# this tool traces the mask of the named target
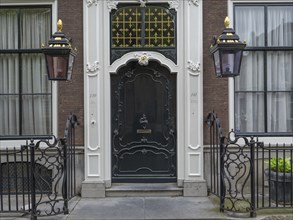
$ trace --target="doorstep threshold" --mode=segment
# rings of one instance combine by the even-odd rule
[[[149,197],[154,196],[163,197],[178,196],[182,196],[183,194],[183,188],[179,188],[176,183],[113,183],[111,187],[106,189],[106,196],[109,197],[131,197],[129,196],[138,197]]]

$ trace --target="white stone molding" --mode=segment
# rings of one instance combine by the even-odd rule
[[[100,147],[99,145],[98,145],[94,147],[93,147],[89,145],[90,146],[87,146],[88,149],[92,151],[96,151],[101,148]]]
[[[189,60],[187,62],[187,67],[192,73],[189,74],[196,76],[199,75],[200,71],[200,64],[199,62],[195,63],[193,61]]]
[[[188,153],[188,158],[187,156],[188,164],[188,168],[187,173],[188,171],[188,176],[192,177],[196,177],[201,176],[202,163],[201,158],[201,153],[197,152],[198,153]]]
[[[90,177],[100,177],[101,173],[100,166],[98,166],[97,167],[96,162],[100,162],[97,164],[100,164],[101,157],[100,153],[89,153],[85,156],[87,156],[87,166],[88,174],[86,174]]]
[[[177,111],[177,159],[177,184],[182,186],[187,182],[203,181],[203,156],[202,129],[203,123],[202,104],[202,81],[201,66],[203,62],[202,57],[202,4],[203,0],[161,0],[83,0],[84,17],[83,21],[84,41],[84,83],[85,115],[84,119],[85,131],[84,156],[85,154],[85,179],[83,187],[83,191],[85,195],[89,195],[93,194],[92,187],[89,189],[89,183],[93,183],[97,185],[106,183],[107,187],[111,187],[112,175],[112,167],[111,160],[112,156],[111,147],[112,138],[111,137],[111,76],[118,73],[118,70],[129,62],[139,62],[143,65],[155,61],[169,70],[171,74],[176,75],[177,83],[176,97],[177,103],[176,107]],[[132,50],[118,58],[112,64],[110,61],[110,37],[111,31],[109,23],[109,12],[114,12],[119,8],[119,4],[126,3],[132,4],[138,6],[142,5],[161,2],[167,3],[167,8],[169,8],[177,14],[177,61],[176,63],[161,53],[154,50]],[[97,191],[103,191],[103,189],[97,189]]]
[[[145,52],[137,52],[132,55],[136,58],[139,58],[143,56],[146,56],[150,58],[151,57],[152,57],[151,53]]]
[[[169,9],[174,9],[177,13],[179,6],[179,1],[177,0],[173,0],[175,1],[168,1],[169,7]]]
[[[199,6],[199,0],[189,0],[189,5],[192,4],[196,5],[194,6]]]
[[[117,10],[117,8],[118,2],[116,1],[111,0],[107,0],[107,7],[110,13],[112,10]]]
[[[177,66],[174,62],[167,58],[162,54],[158,52],[151,51],[145,52],[147,51],[137,51],[135,52],[130,52],[124,55],[120,58],[114,61],[112,65],[109,67],[109,71],[112,73],[116,73],[118,69],[124,65],[126,65],[126,63],[130,61],[137,60],[144,55],[148,56],[149,61],[150,60],[154,60],[158,61],[161,65],[163,65],[169,69],[171,73],[174,73],[179,72],[178,65]]]
[[[188,149],[189,148],[192,150],[197,150],[202,146],[198,145],[194,147],[192,145],[188,145]]]
[[[96,7],[98,3],[98,0],[87,0],[86,3],[87,3],[87,7],[89,7],[93,5],[93,3]]]
[[[89,62],[86,64],[86,71],[88,74],[88,76],[96,76],[97,74],[97,70],[99,70],[99,63],[98,61],[94,61],[91,65]]]

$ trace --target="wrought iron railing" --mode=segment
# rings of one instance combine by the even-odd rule
[[[222,149],[219,144],[223,143],[223,137],[224,139],[223,133],[220,122],[215,112],[213,112],[208,115],[207,120],[206,122],[210,129],[209,128],[210,146],[210,155],[209,153],[211,163],[210,166],[209,185],[208,189],[208,193],[210,193],[214,194],[219,197],[220,197],[221,193],[220,184],[221,179],[220,178],[220,149]]]
[[[32,219],[37,219],[38,216],[49,216],[63,213],[68,214],[68,200],[76,195],[75,170],[75,128],[77,125],[77,120],[76,116],[71,114],[67,119],[64,138],[57,139],[53,136],[47,140],[40,140],[36,142],[32,139],[30,141],[18,148],[7,149],[0,151],[0,212],[18,212],[30,214]]]
[[[257,142],[257,146],[254,151],[256,160],[254,165],[255,173],[255,181],[256,209],[269,208],[293,208],[293,152],[293,144],[289,145],[278,145],[280,144],[273,145],[269,144],[265,145],[261,142]],[[285,167],[287,168],[286,172],[282,172]],[[269,162],[269,158],[274,161],[271,163]],[[275,163],[276,167],[272,167]],[[283,165],[287,162],[287,165]]]
[[[256,211],[261,209],[276,208],[280,208],[293,209],[293,165],[292,161],[293,155],[293,144],[289,145],[272,145],[259,142],[257,137],[249,137],[237,136],[232,130],[225,138],[220,125],[220,121],[214,112],[208,115],[207,120],[207,124],[210,130],[210,176],[208,187],[209,192],[220,198],[220,210],[237,213],[249,213],[250,217],[256,216]],[[283,165],[286,161],[286,167],[288,172],[284,173],[280,171]],[[272,172],[274,163],[269,161],[275,161],[280,160],[276,165],[276,172]]]

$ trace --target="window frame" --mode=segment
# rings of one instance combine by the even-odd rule
[[[109,37],[110,37],[109,41],[110,45],[109,44],[110,52],[110,64],[114,63],[117,59],[129,52],[132,51],[154,51],[158,52],[162,54],[173,61],[176,65],[177,63],[177,47],[178,49],[177,42],[177,11],[174,9],[170,9],[167,3],[149,3],[146,7],[150,6],[153,7],[155,6],[164,8],[165,9],[170,11],[168,12],[174,16],[174,45],[173,47],[167,46],[169,47],[143,47],[145,46],[139,47],[113,47],[112,44],[112,19],[116,12],[122,8],[131,7],[141,7],[144,12],[145,8],[140,6],[140,4],[134,3],[122,3],[118,5],[117,9],[111,11],[110,14],[109,21],[110,33]],[[142,28],[141,32],[142,42],[146,41],[145,40],[144,38],[145,32],[144,28],[145,26],[145,17],[143,17],[142,20]],[[120,55],[117,57],[115,56],[116,53]],[[146,15],[142,13],[141,17],[142,16]]]
[[[235,20],[235,6],[263,6],[266,8],[269,6],[285,6],[292,5],[292,1],[288,0],[283,0],[277,3],[272,0],[265,0],[267,1],[259,0],[229,0],[228,5],[228,14],[231,19],[231,25],[235,28],[234,22]],[[260,140],[264,140],[273,143],[283,143],[288,144],[293,142],[293,132],[267,132],[267,113],[266,113],[265,118],[265,126],[266,132],[239,132],[235,135],[244,136],[256,136],[260,137]],[[236,120],[235,119],[235,109],[236,105],[235,98],[236,91],[235,90],[235,78],[230,78],[228,82],[229,84],[229,125],[230,129],[234,129]],[[264,54],[264,58],[266,61],[266,54],[271,51],[293,51],[293,47],[273,47],[267,46],[267,19],[266,15],[267,13],[265,8],[265,45],[262,47],[246,47],[244,51],[262,51]],[[264,73],[265,77],[267,73],[267,65],[265,65]],[[265,84],[264,94],[266,94],[270,91],[266,90],[267,84]],[[265,112],[267,111],[267,107],[265,105]],[[293,92],[293,91],[285,91],[288,92]],[[235,29],[235,30],[237,34],[237,30]]]
[[[16,146],[17,147],[25,143],[24,140],[29,140],[32,138],[37,141],[38,140],[51,138],[52,136],[57,134],[58,130],[58,111],[57,107],[58,103],[57,96],[57,82],[52,82],[51,87],[51,112],[52,116],[51,121],[51,130],[52,134],[44,135],[8,135],[2,136],[0,133],[0,148],[12,147]],[[57,25],[53,25],[57,23],[57,0],[17,0],[12,3],[8,0],[2,0],[0,3],[0,7],[11,8],[32,8],[47,7],[51,9],[51,34],[57,30]],[[4,52],[8,54],[17,54],[20,56],[24,53],[42,53],[41,48],[33,48],[31,49],[14,49],[0,50],[0,53]],[[44,42],[45,45],[48,42]],[[46,93],[41,93],[44,94]]]

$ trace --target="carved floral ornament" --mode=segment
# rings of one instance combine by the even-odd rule
[[[198,75],[200,72],[200,64],[199,62],[195,63],[190,60],[188,60],[187,63],[187,68],[190,70],[192,70],[190,71],[197,74],[191,74],[194,75]]]
[[[177,13],[179,6],[179,1],[177,0],[173,1],[168,1],[169,7],[169,9],[174,9]]]
[[[118,2],[116,1],[111,0],[107,0],[107,7],[110,13],[112,10],[117,10],[117,8]]]
[[[98,0],[86,0],[87,6],[89,7],[93,5],[93,3],[96,7],[98,3]]]
[[[138,63],[143,66],[147,66],[149,62],[149,57],[150,59],[151,55],[145,52],[144,52],[140,54],[136,54],[134,55],[136,59],[137,58],[138,59]]]
[[[92,64],[88,62],[86,65],[86,71],[90,77],[91,76],[97,75],[97,73],[96,73],[99,68],[99,63],[98,61],[94,61]]]

